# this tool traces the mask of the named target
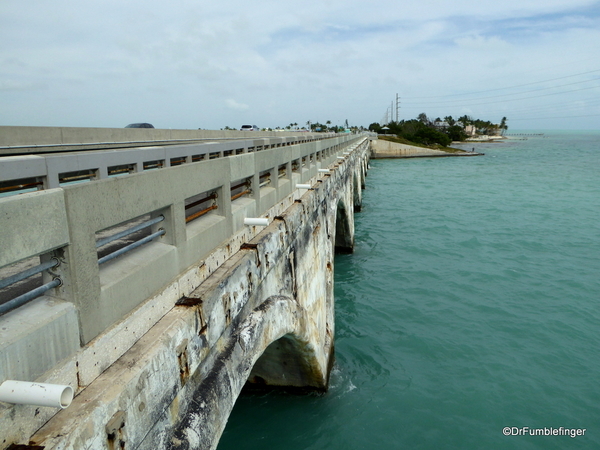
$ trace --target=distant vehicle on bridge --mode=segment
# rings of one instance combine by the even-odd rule
[[[154,128],[154,126],[152,124],[148,123],[133,123],[128,125],[124,128]]]
[[[242,128],[241,126],[240,131],[259,131],[259,128],[255,125],[242,125]]]

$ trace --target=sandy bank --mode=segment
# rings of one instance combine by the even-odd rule
[[[388,158],[404,158],[427,157],[440,157],[463,156],[476,156],[481,155],[480,153],[468,152],[463,152],[451,153],[439,150],[430,149],[378,139],[371,142],[371,158],[375,159]]]

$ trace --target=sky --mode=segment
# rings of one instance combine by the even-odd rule
[[[370,123],[412,119],[424,112],[431,118],[465,115],[498,123],[505,116],[510,130],[539,129],[600,129],[600,0],[436,0],[367,2],[363,0],[275,1],[106,0],[100,1],[44,0],[1,0],[0,9],[0,125],[99,127],[119,128],[133,122],[148,122],[161,129],[218,129],[248,124],[271,128],[314,122],[367,127]]]

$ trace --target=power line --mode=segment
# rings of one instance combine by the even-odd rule
[[[592,73],[600,72],[600,69],[594,70],[576,74],[545,80],[517,85],[502,88],[490,89],[482,91],[478,91],[456,94],[450,94],[438,96],[409,97],[404,97],[409,100],[416,99],[439,98],[451,97],[472,95],[491,92],[502,90],[506,90],[538,84],[564,79],[571,78],[578,76],[585,75]]]
[[[599,81],[600,78],[596,78],[587,80],[555,86],[544,88],[536,89],[509,94],[491,96],[487,97],[480,97],[473,100],[476,101],[497,98],[503,98],[507,96],[519,95],[528,93],[533,92],[537,92],[552,89],[580,84],[585,83],[592,81]],[[445,103],[455,103],[455,101],[449,100],[441,102],[435,102],[440,104]],[[427,102],[423,103],[420,103],[421,105],[428,106]],[[570,90],[566,92],[571,92]]]
[[[560,107],[561,110],[580,110],[586,108],[596,107],[596,106],[600,105],[600,98],[593,99],[586,99],[585,104],[581,104],[579,101],[565,102],[546,104],[523,108],[511,109],[509,114],[513,114],[534,113],[544,111],[548,111],[549,108],[556,107]]]
[[[452,94],[440,96],[414,97],[404,97],[405,100],[426,99],[448,99],[435,102],[405,102],[404,108],[412,111],[427,108],[469,108],[482,105],[487,106],[520,102],[525,100],[536,99],[553,96],[566,95],[581,91],[600,88],[597,83],[600,79],[598,77],[589,79],[560,84],[553,86],[483,97],[465,98],[472,95],[519,88],[596,73],[600,72],[600,68],[590,71],[529,83],[500,88],[461,94]],[[561,113],[572,112],[576,114],[585,110],[585,108],[596,107],[600,101],[600,99],[595,94],[586,98],[582,98],[576,102],[568,98],[563,101],[544,102],[544,105],[533,105],[529,108],[517,107],[527,105],[517,105],[516,110],[506,111],[506,107],[492,108],[501,110],[498,112],[488,111],[486,115],[497,114],[505,116],[510,115],[512,120],[529,120],[518,116],[530,114],[534,115],[554,109],[561,108],[557,112]],[[529,93],[540,92],[584,84],[591,82],[596,85],[575,89],[563,90],[536,95],[522,96]],[[530,118],[534,120],[591,117],[596,117],[596,114],[586,114],[584,115],[565,115],[550,117],[540,117]],[[449,100],[452,97],[462,97],[462,99]],[[393,103],[391,113],[393,121]],[[395,115],[399,116],[398,109]],[[518,114],[516,119],[513,114]]]
[[[485,105],[510,102],[545,97],[554,95],[558,95],[581,91],[586,90],[599,88],[600,86],[593,86],[589,87],[567,91],[556,92],[534,96],[492,101],[493,102],[475,103],[470,103],[467,99],[463,102],[456,103],[452,103],[453,106],[457,107]],[[409,109],[414,109],[421,108],[424,106],[436,106],[434,105],[422,105],[418,106],[413,106],[415,107],[408,106]],[[471,101],[478,101],[483,99],[475,99]]]
[[[561,119],[574,118],[596,117],[600,117],[600,114],[587,114],[585,115],[563,116],[541,117],[537,117],[533,118],[529,117],[523,118],[519,118],[519,117],[509,119],[512,121],[535,120]]]

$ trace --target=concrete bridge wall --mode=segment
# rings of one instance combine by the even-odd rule
[[[335,134],[313,133],[294,131],[277,132],[273,131],[200,130],[184,130],[136,128],[103,128],[0,126],[0,155],[22,154],[64,151],[73,151],[85,149],[139,147],[141,145],[172,145],[219,139],[289,138],[306,141],[315,140],[333,136]]]
[[[0,378],[45,381],[72,385],[79,393],[73,405],[50,421],[33,440],[51,448],[110,448],[112,436],[119,436],[132,448],[151,448],[156,439],[174,446],[196,426],[179,421],[193,398],[227,387],[229,395],[210,395],[222,403],[203,419],[208,431],[197,439],[215,444],[246,376],[260,382],[326,389],[333,345],[332,246],[351,248],[353,237],[352,209],[360,204],[360,186],[364,185],[368,150],[364,137],[346,136],[281,148],[273,148],[140,173],[0,199],[0,244],[4,250],[0,267],[37,255],[44,259],[54,255],[63,263],[53,272],[64,281],[60,288],[2,317]],[[145,215],[163,217],[164,236],[99,267],[95,244],[97,231]],[[56,412],[47,408],[0,405],[0,430],[7,430],[0,447],[26,440]],[[215,210],[186,224],[185,200],[203,192],[216,192]],[[250,193],[231,200],[231,184],[246,178],[251,186]],[[265,229],[243,226],[244,217],[268,217],[271,225]],[[297,361],[284,380],[273,376],[272,367]],[[324,186],[304,194],[294,186],[305,181]],[[335,166],[334,175],[318,174],[319,167]],[[174,301],[187,297],[182,306],[173,308]],[[286,356],[296,352],[304,356],[300,360]],[[307,209],[305,199],[318,199]],[[354,145],[351,155],[342,153]],[[217,369],[225,365],[231,373]]]

